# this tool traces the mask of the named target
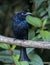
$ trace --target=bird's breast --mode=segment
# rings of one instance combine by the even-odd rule
[[[26,21],[23,21],[17,25],[16,24],[13,26],[14,30],[14,35],[15,33],[16,38],[21,39],[26,39],[28,34],[28,25]]]

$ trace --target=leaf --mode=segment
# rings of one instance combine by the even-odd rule
[[[41,30],[40,33],[41,36],[44,41],[50,41],[50,32],[43,30]]]
[[[35,36],[35,32],[32,30],[34,29],[30,29],[28,33],[28,40],[30,40]]]
[[[5,63],[13,63],[13,60],[11,56],[10,55],[8,56],[4,55],[0,55],[0,61],[4,62]]]
[[[49,65],[50,65],[50,63],[48,64]]]
[[[34,51],[34,48],[26,48],[28,54],[33,51]]]
[[[35,55],[33,52],[29,54],[29,56],[31,60],[31,64],[34,65],[44,65],[42,59],[40,57],[40,55],[39,57],[36,53]]]
[[[44,27],[47,21],[47,19],[44,19],[43,24]]]
[[[41,27],[42,23],[40,19],[36,17],[33,17],[29,15],[26,17],[27,22],[32,25],[36,27]]]
[[[44,0],[33,0],[35,3],[35,8],[38,9]]]
[[[26,61],[22,61],[21,60],[20,65],[28,65],[30,64]]]
[[[16,65],[20,65],[20,62],[18,61],[19,57],[19,55],[14,55],[12,56],[14,61]]]
[[[48,19],[48,15],[46,15],[41,19],[43,20]]]
[[[48,13],[50,19],[50,0],[48,0]]]
[[[43,41],[40,34],[39,34],[32,39],[34,41]]]
[[[45,15],[47,12],[48,11],[42,11],[40,14],[41,17]]]
[[[0,43],[0,48],[6,49],[10,49],[10,45],[5,43]]]
[[[2,54],[6,55],[10,55],[10,50],[2,50],[1,52],[0,50],[0,55],[4,55]],[[17,55],[15,54],[19,55],[20,54],[20,50],[14,50],[13,53],[13,55]]]

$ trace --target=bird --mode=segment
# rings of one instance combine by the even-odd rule
[[[26,20],[26,16],[29,14],[31,14],[31,13],[23,11],[21,11],[19,12],[13,16],[13,26],[12,24],[14,36],[16,39],[23,40],[28,40],[28,33],[29,25]],[[30,59],[28,57],[26,50],[26,48],[21,46],[20,49],[20,54],[19,61],[30,61]]]

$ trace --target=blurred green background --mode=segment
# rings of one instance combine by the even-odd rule
[[[32,6],[32,4],[30,5],[28,4],[30,3],[29,0],[0,0],[0,34],[7,36],[13,36],[12,29],[11,30],[12,23],[12,19],[14,15],[15,14],[20,11],[22,10],[31,11],[30,7]],[[11,32],[11,33],[8,32],[12,31]]]
[[[50,41],[50,0],[0,0],[0,35],[8,36],[8,37],[14,37],[13,32],[12,32],[12,23],[13,21],[12,21],[14,14],[16,14],[18,12],[22,10],[23,10],[28,12],[29,11],[29,12],[32,12],[32,15],[33,17],[38,17],[39,19],[37,19],[38,20],[37,23],[37,24],[40,18],[40,21],[44,24],[44,28],[43,31],[41,31],[43,27],[43,25],[42,25],[42,28],[41,27],[35,27],[35,24],[32,28],[31,30],[29,30],[29,34],[28,35],[30,36],[28,37],[30,40],[34,40],[34,41]],[[0,43],[0,65],[15,65],[16,64],[16,65],[19,65],[19,62],[15,60],[18,60],[18,56],[20,51],[16,48],[13,51],[13,55],[11,55],[11,52],[12,52],[11,47],[14,47],[10,45],[2,44],[2,43]],[[35,49],[35,48],[27,48],[27,52],[32,61],[33,62],[32,65],[44,65],[43,62],[50,62],[50,50],[47,50],[45,49],[45,50],[44,49],[38,49],[37,48]],[[47,23],[46,24],[42,22],[45,21],[47,19]],[[50,65],[50,63],[47,64],[46,65]],[[14,55],[17,55],[17,57],[16,56],[14,57]],[[29,65],[26,63],[26,65]],[[34,20],[33,18],[32,20]],[[35,28],[33,28],[34,26]],[[23,63],[21,65],[23,65]],[[35,34],[36,34],[36,37]],[[38,26],[38,24],[37,25]],[[35,31],[37,31],[35,32]],[[44,34],[46,34],[44,35]],[[16,59],[15,58],[16,57]],[[3,62],[1,63],[1,62]],[[29,17],[28,18],[29,18]],[[36,20],[35,21],[36,21]],[[35,22],[36,23],[36,22]],[[34,24],[34,23],[33,24]],[[35,30],[36,29],[36,30]],[[11,32],[11,33],[10,33]],[[36,33],[37,33],[37,34]],[[42,61],[43,60],[43,61]],[[3,64],[2,64],[3,63]]]

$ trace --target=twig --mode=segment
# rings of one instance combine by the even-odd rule
[[[15,40],[13,39],[15,38],[11,38],[3,36],[0,35],[0,42],[4,42],[8,44],[12,44],[10,45],[14,44],[18,46],[29,47],[39,48],[50,49],[50,42],[37,41],[25,40],[17,40],[19,39]]]
[[[50,64],[50,62],[44,62],[44,64]]]

